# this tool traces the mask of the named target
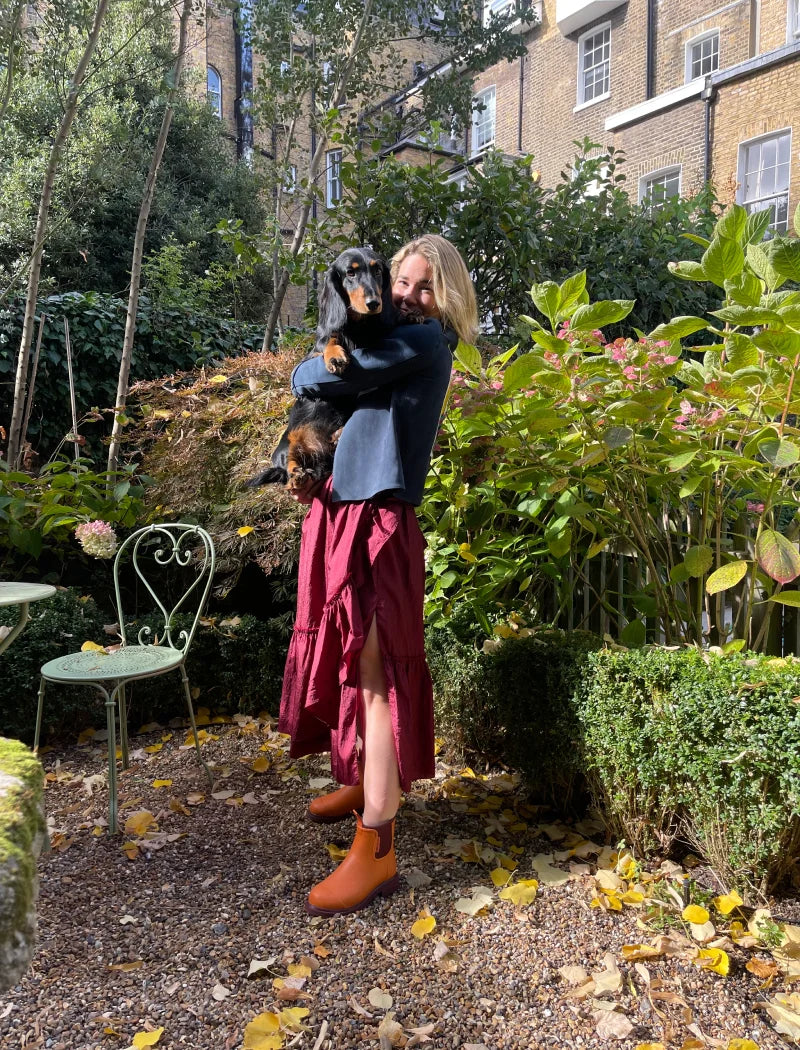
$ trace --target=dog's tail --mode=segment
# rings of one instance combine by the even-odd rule
[[[255,488],[270,484],[281,484],[285,486],[288,482],[289,476],[285,468],[273,466],[259,473],[259,474],[245,482],[244,488]]]

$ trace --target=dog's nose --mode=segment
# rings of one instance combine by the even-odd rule
[[[367,299],[365,303],[366,307],[369,312],[375,312],[380,309],[381,303],[380,299],[376,298],[370,298],[372,299]]]

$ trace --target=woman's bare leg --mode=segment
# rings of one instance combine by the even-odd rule
[[[362,820],[366,826],[374,826],[394,818],[399,807],[401,796],[398,767],[388,694],[377,630],[377,617],[374,617],[360,658],[360,681],[364,708],[363,779],[365,802]]]

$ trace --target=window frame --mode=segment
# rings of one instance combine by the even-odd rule
[[[800,41],[800,0],[788,0],[787,9],[787,43],[792,43],[796,41]]]
[[[682,189],[682,164],[675,164],[652,170],[639,177],[638,184],[638,201],[639,205],[645,204],[649,201],[650,210],[660,207],[664,202],[671,198],[666,196],[657,201],[653,201],[644,191],[647,183],[651,183],[660,178],[665,178],[673,173],[677,172],[678,180],[678,192],[674,196],[680,196]]]
[[[712,74],[720,69],[721,43],[721,33],[719,27],[715,27],[691,38],[685,42],[685,60],[684,83],[688,84],[702,79]],[[702,72],[696,76],[692,76],[693,57],[692,52],[695,47],[702,46],[704,42],[713,38],[717,39],[716,56],[716,66],[707,72]]]
[[[785,192],[786,202],[786,224],[781,230],[771,223],[769,229],[776,233],[783,233],[788,232],[791,219],[790,205],[792,145],[792,128],[790,126],[738,142],[736,202],[745,207],[749,215],[751,207],[755,210],[764,210],[757,206],[780,196]],[[766,195],[761,195],[751,200],[747,200],[746,193],[745,179],[747,174],[746,165],[747,150],[757,145],[762,146],[766,142],[773,140],[777,141],[785,136],[788,140],[788,167],[785,191],[776,192]],[[764,169],[759,167],[759,176]],[[776,160],[776,170],[778,165]]]
[[[580,35],[577,40],[578,48],[577,78],[576,91],[576,102],[575,111],[590,106],[609,98],[611,94],[611,22],[607,21],[594,26]],[[591,38],[602,34],[608,34],[607,49],[607,57],[602,64],[607,64],[607,86],[605,91],[589,99],[585,97],[585,70],[584,65],[586,54],[586,42]],[[593,65],[593,69],[598,67]]]
[[[497,114],[496,109],[497,97],[496,84],[486,86],[473,96],[477,103],[483,96],[491,94],[491,105],[485,105],[482,111],[473,106],[472,117],[470,129],[470,156],[474,157],[479,156],[495,146],[497,126]],[[478,146],[476,142],[478,135],[478,129],[486,123],[485,116],[491,111],[491,139],[483,142]]]
[[[207,83],[206,96],[212,111],[218,118],[222,119],[223,112],[222,78],[218,69],[211,64],[207,63]],[[218,91],[212,92],[210,86],[210,81],[212,74],[216,77],[218,87]],[[212,100],[216,98],[216,103]]]
[[[329,210],[335,207],[342,198],[341,167],[343,156],[342,149],[327,150],[325,156],[326,161],[325,174],[325,207]],[[338,186],[338,196],[333,197],[333,190],[334,186]]]

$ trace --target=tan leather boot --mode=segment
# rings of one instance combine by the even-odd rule
[[[356,814],[356,833],[348,854],[333,873],[311,890],[305,907],[309,914],[328,916],[354,912],[366,906],[378,896],[388,897],[399,888],[394,845],[394,820],[385,822],[375,827],[367,827],[363,823],[360,816]]]
[[[317,823],[326,824],[339,822],[351,816],[353,810],[362,811],[364,806],[364,793],[362,784],[351,786],[344,786],[335,791],[315,798],[309,805],[306,813],[307,818]]]

